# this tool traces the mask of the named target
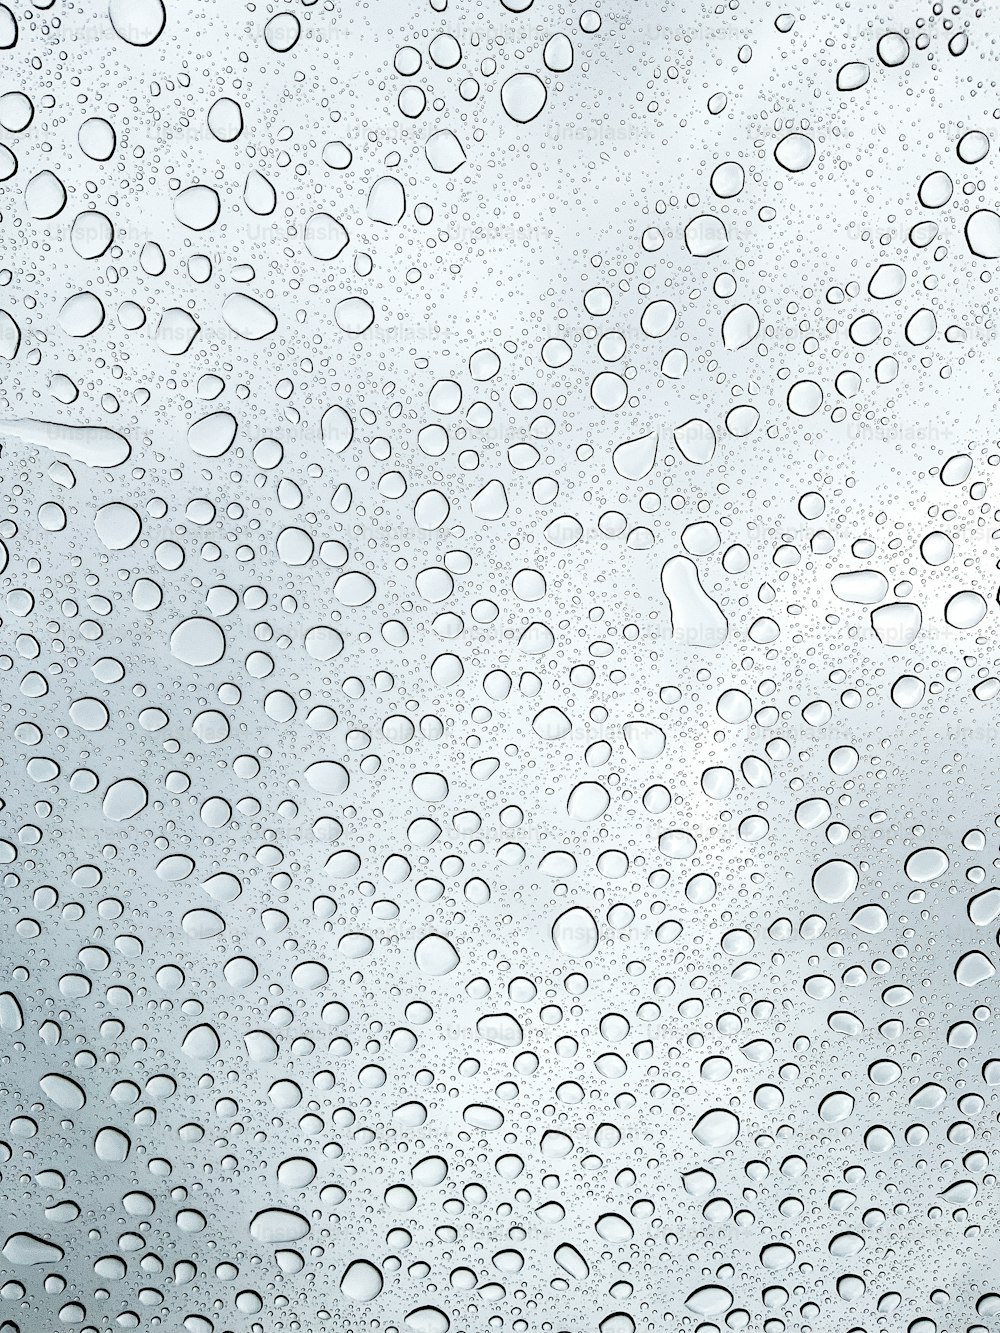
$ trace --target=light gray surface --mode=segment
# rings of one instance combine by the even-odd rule
[[[56,2],[0,10],[0,269],[0,602],[3,700],[0,1329],[477,1333],[740,1329],[935,1333],[996,1328],[997,922],[997,570],[995,284],[997,18],[985,7],[705,5],[508,3],[189,5],[140,0],[100,10]]]

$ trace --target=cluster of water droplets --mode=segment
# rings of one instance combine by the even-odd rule
[[[968,6],[815,7],[776,15],[757,0],[680,11],[503,0],[359,4],[0,3],[0,489],[0,673],[3,722],[0,864],[6,964],[0,997],[0,1333],[177,1329],[189,1333],[443,1333],[762,1329],[767,1333],[984,1333],[999,1326],[995,1152],[1000,1076],[996,1031],[1000,826],[993,731],[1000,685],[994,265],[1000,254],[996,16]]]

